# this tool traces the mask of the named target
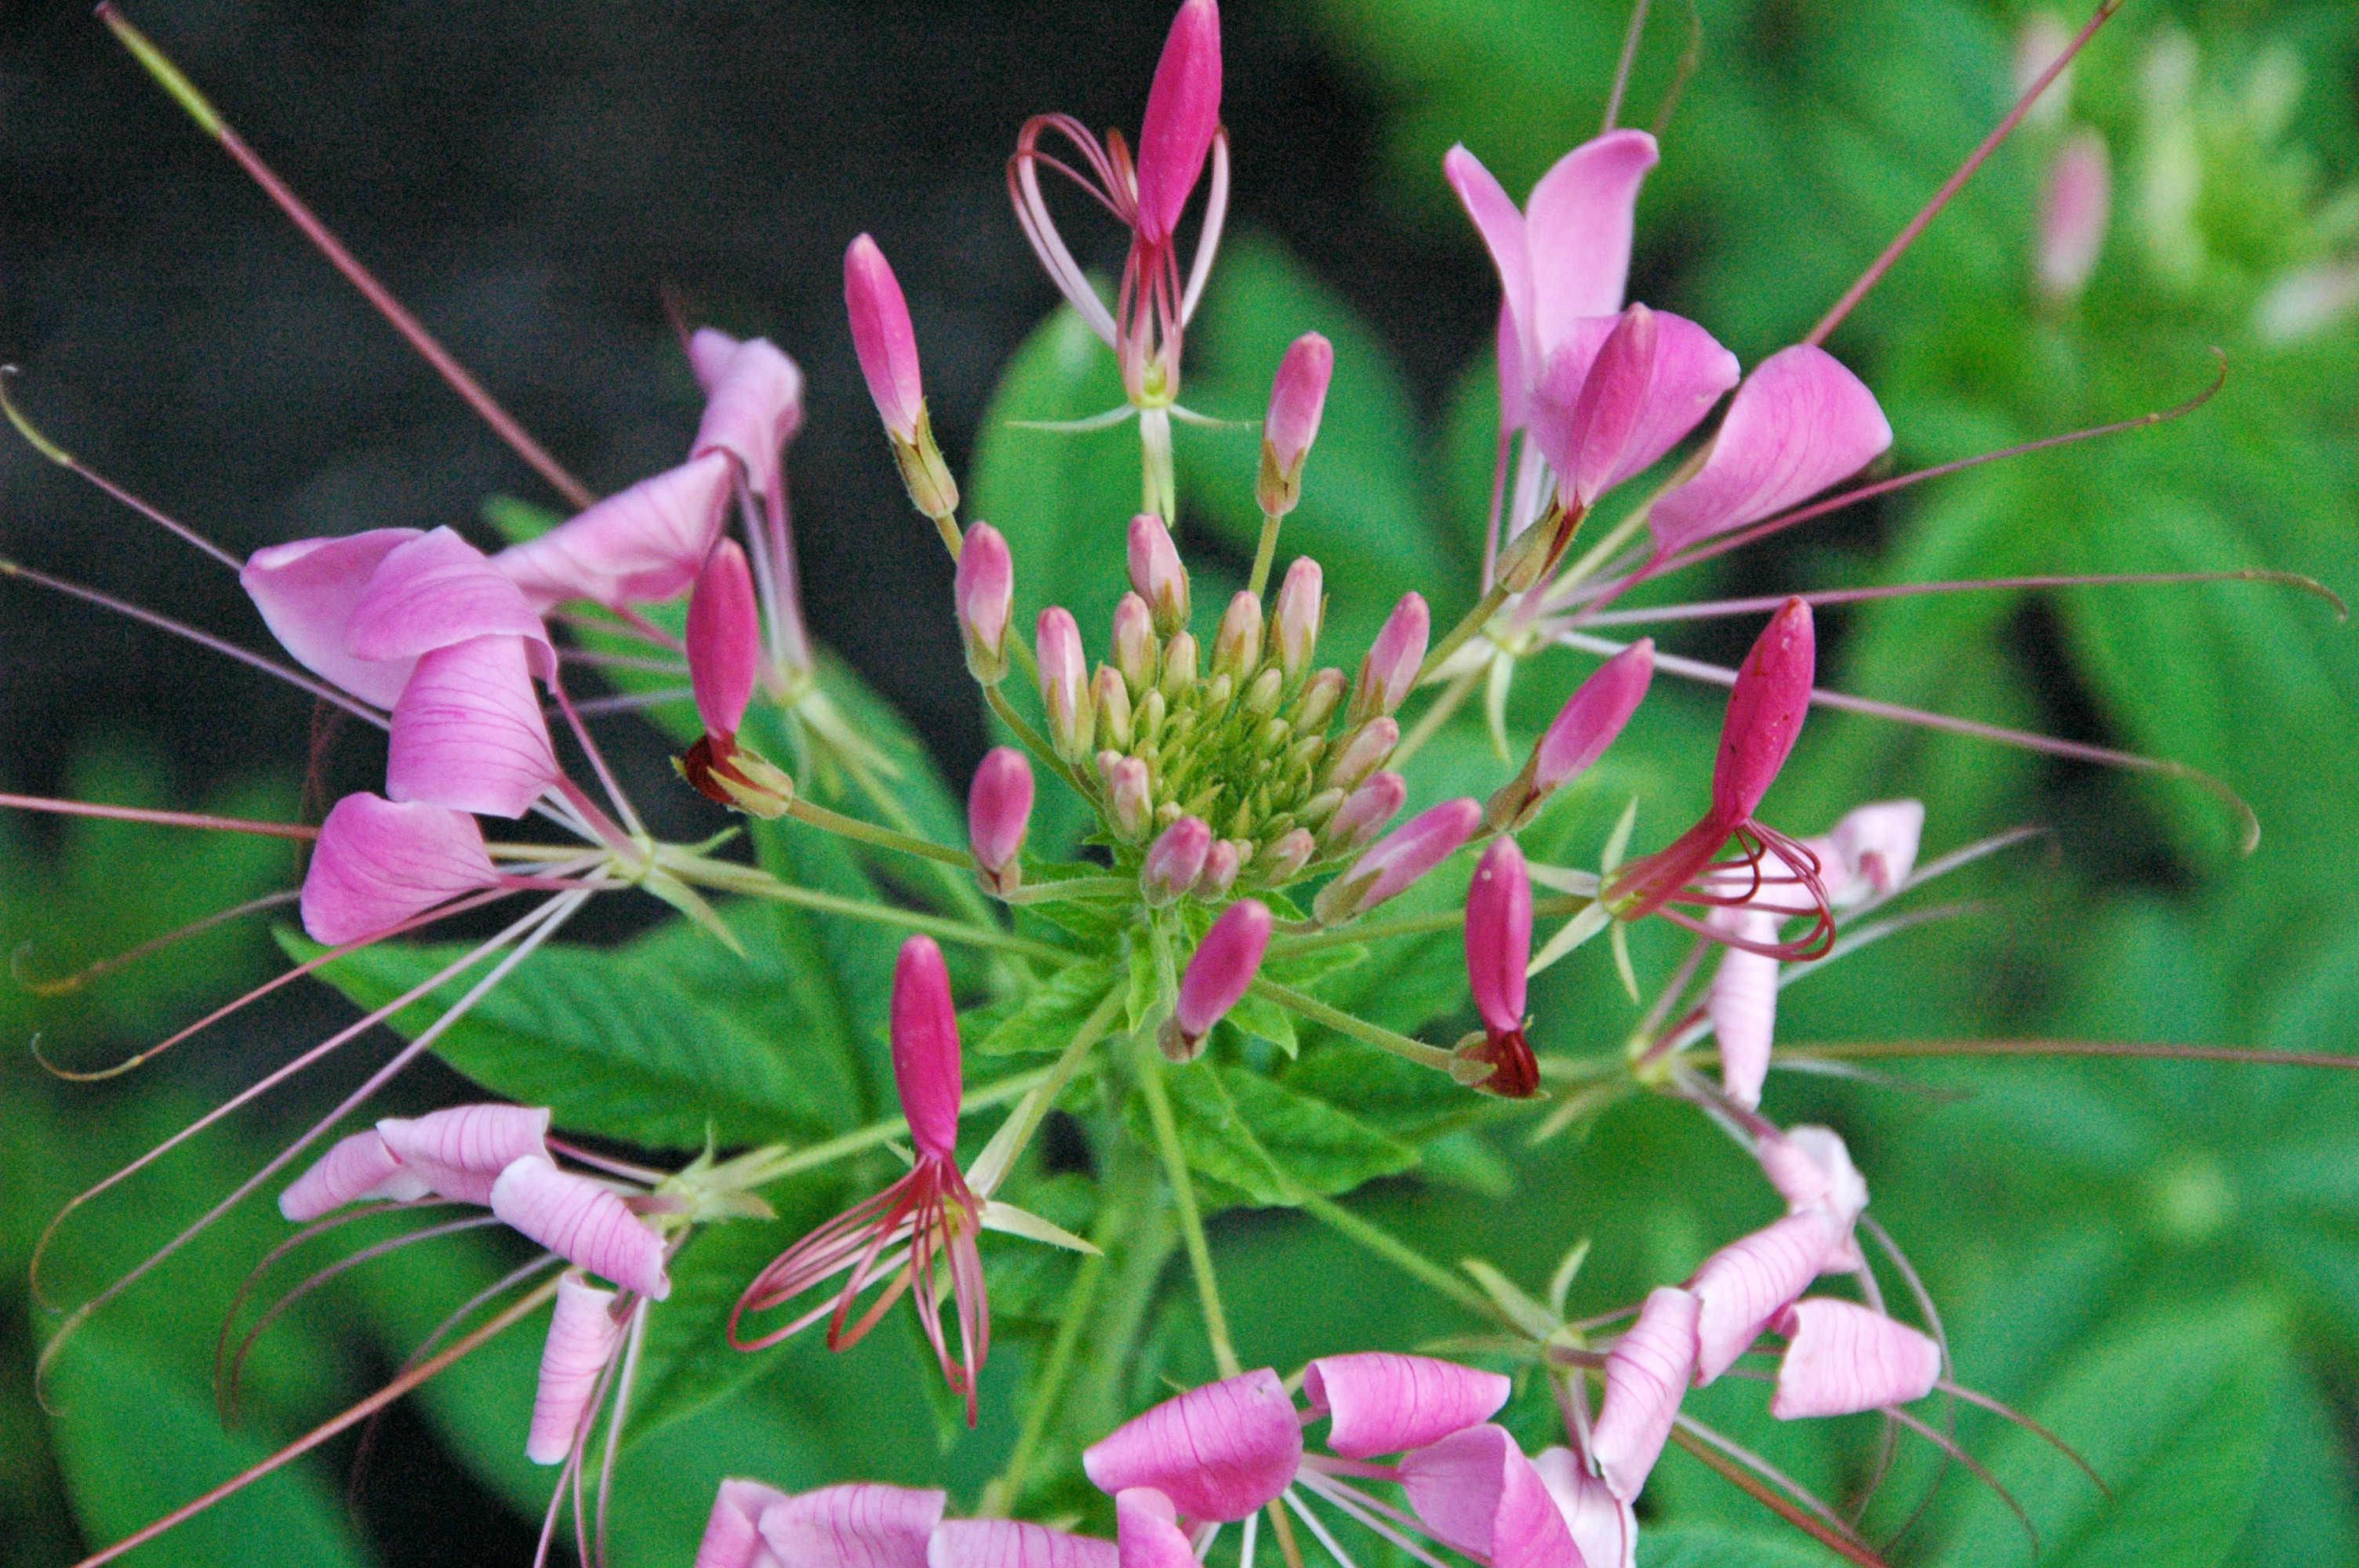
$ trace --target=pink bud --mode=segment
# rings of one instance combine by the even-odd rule
[[[1479,861],[1468,891],[1464,940],[1471,989],[1479,1016],[1489,1029],[1503,1034],[1520,1031],[1524,1025],[1533,915],[1531,890],[1523,854],[1513,838],[1501,836]]]
[[[1356,725],[1372,717],[1393,714],[1408,696],[1427,653],[1430,626],[1430,610],[1420,594],[1405,594],[1378,633],[1360,668],[1346,723]]]
[[[1214,842],[1208,850],[1204,866],[1190,892],[1207,903],[1216,901],[1226,894],[1236,880],[1243,863],[1242,854],[1236,840],[1222,839]]]
[[[1257,501],[1266,516],[1284,516],[1299,501],[1301,472],[1320,426],[1333,364],[1332,345],[1321,335],[1312,331],[1295,341],[1283,358],[1273,384],[1267,416],[1265,422],[1261,469],[1257,485]]]
[[[1718,1250],[1701,1266],[1688,1286],[1698,1300],[1696,1385],[1707,1386],[1736,1362],[1770,1322],[1807,1289],[1838,1243],[1826,1217],[1816,1210],[1790,1215]]]
[[[1181,979],[1174,1014],[1182,1035],[1191,1044],[1204,1036],[1243,996],[1256,975],[1272,934],[1273,921],[1268,908],[1256,900],[1240,900],[1216,920],[1196,949]]]
[[[1143,700],[1146,691],[1154,684],[1158,671],[1158,648],[1154,630],[1152,614],[1145,600],[1136,592],[1125,593],[1118,602],[1113,616],[1111,645],[1114,665],[1121,673],[1133,698]]]
[[[1276,1372],[1264,1368],[1188,1391],[1151,1408],[1083,1452],[1082,1466],[1092,1483],[1111,1496],[1136,1487],[1149,1487],[1168,1497],[1178,1511],[1196,1520],[1242,1520],[1281,1495],[1299,1469],[1303,1445],[1296,1409]]]
[[[597,1384],[620,1339],[621,1326],[609,1313],[616,1293],[590,1285],[578,1272],[569,1271],[560,1278],[553,1314],[541,1358],[526,1454],[530,1463],[546,1465],[562,1462],[572,1450]]]
[[[1190,613],[1189,578],[1164,520],[1153,513],[1142,513],[1133,517],[1127,539],[1127,568],[1132,587],[1152,610],[1157,633],[1169,638],[1185,628]]]
[[[1620,733],[1647,692],[1653,666],[1654,643],[1644,638],[1612,657],[1577,688],[1545,731],[1519,775],[1495,793],[1485,810],[1491,826],[1508,831],[1527,824],[1553,790],[1591,767]]]
[[[883,423],[899,443],[914,442],[924,411],[924,397],[917,344],[904,296],[889,265],[872,238],[864,232],[852,243],[845,255],[845,296],[856,355]]]
[[[1345,693],[1347,684],[1342,671],[1331,667],[1317,671],[1304,685],[1293,719],[1294,728],[1300,735],[1316,735],[1323,733]]]
[[[322,825],[303,884],[299,910],[305,931],[316,941],[336,946],[377,936],[452,898],[495,885],[499,881],[475,819],[468,814],[422,803],[397,804],[371,794],[354,794],[339,800]]]
[[[2085,128],[2073,134],[2059,149],[2048,176],[2039,214],[2038,278],[2043,289],[2053,297],[2068,299],[2079,295],[2093,271],[2104,239],[2109,217],[2111,173],[2106,142],[2100,132]]]
[[[1577,355],[1560,355],[1544,379],[1532,428],[1560,475],[1560,493],[1567,509],[1583,511],[1599,496],[1654,463],[1690,430],[1739,377],[1738,361],[1696,323],[1633,303],[1601,341],[1576,390],[1564,383],[1579,367]]]
[[[1245,589],[1235,594],[1221,619],[1212,646],[1211,670],[1215,677],[1225,674],[1240,684],[1256,669],[1261,661],[1264,619],[1260,597]]]
[[[299,1223],[307,1222],[351,1203],[369,1199],[409,1202],[427,1195],[431,1189],[415,1174],[408,1172],[376,1130],[372,1127],[339,1141],[282,1193],[278,1205],[284,1218]]]
[[[1012,557],[1003,535],[986,524],[977,523],[966,532],[955,572],[955,604],[968,666],[974,678],[985,686],[996,686],[1005,676],[1007,667],[1006,640],[1011,614],[1013,586]]]
[[[1184,816],[1166,828],[1147,852],[1140,872],[1142,894],[1150,905],[1162,906],[1174,902],[1198,880],[1212,841],[1210,827],[1200,817]]]
[[[1349,737],[1331,765],[1322,782],[1323,786],[1353,791],[1387,760],[1399,742],[1399,725],[1390,717],[1374,718]]]
[[[687,657],[698,710],[709,735],[723,741],[733,740],[751,697],[760,658],[759,619],[749,566],[742,548],[733,540],[723,539],[714,547],[692,589],[686,623]]]
[[[1789,598],[1760,635],[1739,668],[1726,714],[1712,784],[1713,816],[1732,828],[1750,818],[1794,747],[1809,708],[1814,676],[1814,633],[1810,607],[1799,598]]]
[[[1316,839],[1308,829],[1297,827],[1281,836],[1268,846],[1257,859],[1255,867],[1256,880],[1268,885],[1282,885],[1289,881],[1308,864],[1316,851]]]
[[[1146,763],[1138,759],[1103,752],[1100,756],[1115,758],[1103,770],[1108,791],[1108,808],[1114,832],[1126,841],[1136,842],[1144,838],[1152,819],[1153,804],[1150,793],[1150,776]]]
[[[1091,757],[1095,720],[1088,689],[1089,674],[1077,624],[1070,611],[1054,605],[1040,612],[1037,627],[1038,676],[1042,701],[1048,714],[1050,739],[1059,757],[1071,763],[1080,763]]]
[[[1938,1343],[1921,1332],[1852,1302],[1814,1297],[1798,1301],[1778,1318],[1775,1331],[1790,1341],[1779,1366],[1770,1412],[1779,1420],[1840,1415],[1911,1402],[1930,1393],[1943,1371]]]
[[[1287,680],[1292,681],[1307,668],[1321,632],[1324,606],[1322,572],[1318,563],[1308,557],[1299,557],[1290,566],[1277,596],[1273,620],[1277,658]]]
[[[670,1282],[664,1271],[663,1239],[633,1215],[616,1194],[593,1180],[559,1169],[546,1158],[535,1156],[516,1160],[501,1173],[489,1195],[494,1215],[521,1234],[584,1270],[657,1301],[669,1294]]]
[[[1019,749],[1000,746],[988,752],[976,771],[971,788],[968,810],[971,847],[986,886],[1002,896],[1020,886],[1021,869],[1018,859],[1035,797],[1035,783],[1028,760]]]
[[[1159,246],[1169,242],[1187,200],[1201,174],[1219,124],[1222,76],[1218,11],[1213,0],[1185,0],[1173,22],[1152,83],[1142,124],[1136,164],[1137,232],[1149,245]]]
[[[1649,1293],[1634,1325],[1614,1343],[1606,1358],[1604,1399],[1593,1432],[1592,1447],[1614,1496],[1625,1502],[1636,1499],[1667,1440],[1697,1361],[1699,1303],[1697,1296],[1676,1287],[1659,1287]]]
[[[962,1085],[960,1040],[948,973],[940,949],[931,938],[919,934],[904,942],[897,965],[891,1007],[891,1046],[896,1081],[914,1145],[921,1158],[954,1161]]]
[[[1321,890],[1313,910],[1321,924],[1332,925],[1363,914],[1406,890],[1460,848],[1479,826],[1483,808],[1472,799],[1458,799],[1430,807],[1378,842],[1348,871]]]

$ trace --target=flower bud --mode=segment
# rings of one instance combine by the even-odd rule
[[[1483,808],[1472,799],[1458,799],[1430,807],[1384,838],[1321,892],[1314,904],[1314,917],[1323,925],[1334,925],[1360,915],[1411,886],[1462,846],[1480,823]]]
[[[748,746],[731,741],[717,742],[710,734],[698,740],[684,755],[674,760],[675,768],[690,784],[714,803],[767,820],[776,820],[789,809],[797,793],[794,778]]]
[[[1170,27],[1151,86],[1142,124],[1136,168],[1136,226],[1141,238],[1158,246],[1169,245],[1189,197],[1200,177],[1219,127],[1222,73],[1218,10],[1214,0],[1183,0]]]
[[[1201,871],[1212,841],[1209,826],[1200,817],[1183,816],[1165,828],[1147,852],[1140,871],[1142,895],[1150,906],[1168,906],[1195,883]]]
[[[1506,1099],[1533,1098],[1539,1091],[1539,1065],[1521,1028],[1505,1032],[1484,1030],[1469,1034],[1453,1051],[1451,1070],[1454,1082]]]
[[[1100,752],[1100,759],[1114,758],[1103,768],[1108,790],[1108,808],[1114,832],[1123,839],[1135,842],[1144,838],[1151,824],[1150,773],[1143,761],[1109,752]]]
[[[1317,671],[1305,685],[1298,698],[1292,723],[1299,731],[1313,735],[1322,733],[1341,703],[1347,687],[1346,679],[1341,671],[1331,667]]]
[[[1061,607],[1052,606],[1040,612],[1037,628],[1038,675],[1041,697],[1048,715],[1050,741],[1059,758],[1075,766],[1091,758],[1094,735],[1094,712],[1089,690],[1086,662],[1074,617]]]
[[[1121,671],[1133,700],[1140,700],[1155,682],[1159,651],[1150,611],[1145,600],[1136,593],[1126,593],[1117,604],[1113,618],[1111,646],[1114,666]]]
[[[2048,174],[2039,213],[2038,274],[2041,289],[2052,299],[2069,300],[2079,296],[2093,271],[2104,239],[2109,217],[2111,176],[2107,145],[2101,132],[2085,128],[2070,136],[2058,150]]]
[[[1266,421],[1256,498],[1265,515],[1282,518],[1299,503],[1301,473],[1320,426],[1333,364],[1333,351],[1328,340],[1317,332],[1307,333],[1289,346],[1274,380]]]
[[[1149,688],[1137,704],[1134,719],[1134,732],[1140,741],[1149,746],[1155,745],[1161,733],[1168,715],[1168,705],[1160,688]]]
[[[1519,1032],[1524,1026],[1533,917],[1531,890],[1524,857],[1514,838],[1503,836],[1484,853],[1473,874],[1467,897],[1464,941],[1471,990],[1479,1017],[1494,1034]]]
[[[887,431],[914,506],[929,517],[944,518],[955,514],[959,493],[930,431],[915,340],[904,296],[886,259],[871,237],[862,233],[851,244],[845,257],[845,293],[856,353],[868,386]]]
[[[1263,609],[1258,595],[1240,589],[1223,615],[1212,648],[1211,668],[1213,676],[1228,675],[1234,683],[1242,683],[1260,664],[1263,629]]]
[[[1374,841],[1404,806],[1408,792],[1406,781],[1398,772],[1379,772],[1353,792],[1329,819],[1324,831],[1330,852],[1339,855],[1354,853]]]
[[[1277,745],[1292,730],[1284,720],[1274,718],[1283,694],[1284,676],[1278,668],[1271,667],[1263,670],[1249,685],[1244,697],[1244,705],[1248,711],[1267,719],[1264,739],[1265,747]]]
[[[1270,886],[1283,885],[1308,865],[1316,850],[1316,839],[1308,829],[1296,827],[1271,842],[1263,855],[1256,859],[1256,880]]]
[[[1618,735],[1645,696],[1651,679],[1654,649],[1651,639],[1642,639],[1607,661],[1575,691],[1541,737],[1520,773],[1493,795],[1486,809],[1486,824],[1496,830],[1514,831],[1528,823],[1551,792],[1592,765]]]
[[[1190,614],[1189,578],[1164,521],[1153,513],[1144,513],[1135,515],[1128,534],[1127,564],[1133,588],[1150,608],[1157,633],[1168,638],[1184,630]]]
[[[1196,684],[1198,676],[1199,647],[1191,633],[1182,630],[1169,638],[1164,647],[1158,689],[1164,693],[1168,700],[1176,701]]]
[[[1390,718],[1373,719],[1350,737],[1332,764],[1323,782],[1327,786],[1353,790],[1388,758],[1399,741],[1399,726]]]
[[[1244,900],[1234,904],[1218,918],[1199,945],[1181,979],[1175,1011],[1163,1026],[1159,1043],[1167,1056],[1177,1061],[1190,1060],[1201,1053],[1202,1039],[1244,995],[1257,973],[1272,934],[1273,923],[1269,909],[1256,901]]]
[[[978,523],[967,531],[955,572],[955,605],[968,666],[974,678],[985,687],[997,686],[1007,671],[1006,635],[1012,611],[1013,577],[1012,557],[1003,535],[986,524]]]
[[[1315,827],[1330,819],[1346,801],[1345,791],[1330,787],[1323,789],[1308,798],[1299,811],[1299,817],[1306,823]]]
[[[1127,749],[1133,742],[1133,715],[1126,685],[1120,672],[1110,665],[1101,665],[1093,682],[1092,693],[1096,713],[1097,739],[1114,749]]]
[[[1288,683],[1298,678],[1308,666],[1323,622],[1324,598],[1321,569],[1316,561],[1307,557],[1298,558],[1289,568],[1279,591],[1271,624],[1278,664]]]
[[[697,708],[709,734],[725,742],[733,739],[751,697],[761,656],[758,612],[749,568],[744,552],[734,540],[722,540],[708,557],[692,589],[685,630],[686,652]]]
[[[1712,782],[1712,815],[1733,827],[1751,816],[1796,743],[1809,707],[1814,676],[1814,630],[1810,606],[1799,598],[1789,598],[1760,635],[1738,670],[1726,715]]]
[[[978,879],[986,892],[1004,898],[1021,885],[1020,853],[1036,793],[1031,767],[1023,752],[1012,747],[998,747],[987,753],[972,782],[968,809],[971,848],[976,860]]]
[[[1209,849],[1204,865],[1191,891],[1195,896],[1207,902],[1216,901],[1226,894],[1234,885],[1242,868],[1243,859],[1237,841],[1224,838],[1215,841]]]
[[[1361,665],[1345,723],[1356,726],[1374,717],[1387,716],[1396,711],[1410,693],[1427,652],[1430,628],[1430,610],[1420,594],[1406,593],[1381,629]]]

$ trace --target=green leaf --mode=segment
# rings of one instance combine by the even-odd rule
[[[1329,1105],[1305,1097],[1252,1073],[1207,1060],[1167,1074],[1182,1149],[1191,1167],[1265,1206],[1291,1206],[1303,1195],[1331,1196],[1348,1192],[1375,1178],[1401,1173],[1418,1162],[1416,1152]],[[1143,1104],[1135,1098],[1129,1113],[1133,1132],[1151,1141]]]
[[[2149,1314],[2075,1357],[2025,1412],[2072,1444],[2114,1491],[2109,1502],[2077,1470],[2033,1435],[2013,1427],[2001,1428],[1979,1454],[2016,1496],[2040,1531],[2042,1568],[2134,1567],[2168,1563],[2174,1568],[2206,1568],[2223,1560],[2245,1527],[2267,1457],[2272,1397],[2285,1373],[2277,1315],[2265,1302],[2249,1298]],[[2035,1562],[2029,1541],[1995,1498],[1980,1494],[1965,1508],[1939,1563],[1960,1568]]]
[[[268,1455],[277,1444],[255,1432],[226,1433],[207,1393],[150,1362],[117,1319],[92,1325],[56,1368],[53,1389],[60,1411],[50,1428],[77,1516],[92,1545],[116,1541]],[[245,1568],[359,1568],[371,1558],[351,1537],[346,1516],[312,1461],[306,1460],[266,1476],[125,1560],[134,1563],[235,1563]]]
[[[1282,1050],[1291,1058],[1299,1054],[1299,1045],[1291,1016],[1276,1004],[1256,994],[1247,993],[1232,1009],[1225,1021],[1245,1035],[1264,1040]]]
[[[1767,1536],[1713,1526],[1687,1525],[1666,1530],[1641,1531],[1636,1558],[1641,1568],[1818,1568],[1832,1559],[1803,1542],[1799,1536]]]
[[[1114,967],[1102,961],[1084,961],[1060,970],[981,1038],[973,1049],[984,1054],[1052,1054],[1063,1051],[1115,981]]]

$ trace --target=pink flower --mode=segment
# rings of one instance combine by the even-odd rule
[[[1422,1448],[1487,1420],[1504,1406],[1513,1389],[1505,1376],[1426,1357],[1383,1352],[1365,1352],[1314,1359],[1306,1371],[1302,1388],[1314,1418],[1322,1413],[1332,1418],[1327,1447],[1346,1458],[1364,1459]]]
[[[1506,1430],[1493,1423],[1471,1427],[1406,1455],[1400,1465],[1402,1483],[1419,1519],[1441,1542],[1495,1568],[1562,1568],[1578,1555],[1566,1523],[1539,1475]]]
[[[1533,1465],[1558,1508],[1580,1553],[1581,1568],[1635,1568],[1638,1527],[1631,1504],[1617,1498],[1602,1479],[1588,1473],[1578,1456],[1566,1447],[1553,1446],[1533,1457]]]
[[[1180,1529],[1173,1503],[1160,1492],[1147,1487],[1133,1487],[1115,1493],[1117,1530],[1116,1550],[1119,1568],[1193,1568],[1198,1560],[1186,1533]]]
[[[1578,687],[1543,734],[1519,774],[1493,795],[1484,811],[1487,826],[1510,832],[1528,824],[1553,791],[1593,764],[1618,736],[1645,697],[1652,678],[1654,645],[1651,638],[1643,638],[1606,661]]]
[[[1616,318],[1582,325],[1562,351],[1550,358],[1538,388],[1529,421],[1535,442],[1558,476],[1560,499],[1569,512],[1583,512],[1601,495],[1652,465],[1696,426],[1739,377],[1737,360],[1693,322],[1634,303]]]
[[[419,530],[395,527],[339,537],[301,540],[256,550],[241,571],[240,581],[275,638],[303,667],[379,708],[391,708],[408,678],[411,660],[387,665],[354,656],[344,648],[344,633],[378,566],[394,549],[425,536]]]
[[[977,1238],[984,1221],[984,1202],[970,1189],[956,1162],[955,1142],[962,1090],[960,1044],[948,974],[938,945],[919,935],[904,943],[897,968],[890,1021],[895,1076],[917,1159],[911,1171],[888,1188],[821,1227],[777,1258],[746,1287],[732,1314],[728,1337],[741,1350],[766,1347],[826,1315],[830,1348],[841,1350],[859,1342],[904,1291],[912,1290],[920,1322],[951,1389],[965,1397],[971,1425],[977,1416],[977,1378],[989,1350],[989,1318]],[[755,1340],[740,1339],[739,1324],[745,1314],[777,1308],[847,1270],[848,1277],[833,1301]],[[935,1293],[935,1261],[947,1256],[960,1344],[955,1359],[946,1341]],[[854,1303],[870,1283],[889,1274],[893,1283],[857,1321],[849,1321]]]
[[[2043,291],[2054,298],[2070,299],[2081,293],[2093,271],[2104,240],[2109,217],[2111,174],[2107,145],[2101,132],[2085,128],[2072,134],[2058,150],[2048,174],[2039,213],[2038,279]]]
[[[304,929],[314,940],[334,947],[380,935],[454,898],[499,884],[501,877],[490,859],[478,824],[469,814],[422,803],[393,803],[371,794],[354,794],[339,800],[321,826],[303,883],[300,910]]]
[[[1273,923],[1268,907],[1255,900],[1241,900],[1223,912],[1203,936],[1181,977],[1175,1008],[1164,1029],[1162,1043],[1166,1054],[1179,1060],[1190,1060],[1200,1052],[1202,1039],[1244,995],[1256,975],[1271,937]]]
[[[773,1568],[787,1563],[800,1568],[925,1568],[929,1545],[941,1520],[946,1494],[870,1483],[840,1484],[794,1497],[756,1481],[732,1478],[721,1482],[693,1568]]]
[[[302,1223],[355,1201],[413,1201],[429,1195],[484,1206],[498,1173],[518,1159],[547,1156],[548,1109],[486,1104],[450,1108],[416,1119],[387,1119],[335,1144],[281,1195],[279,1209],[287,1218]]]
[[[621,1338],[622,1325],[610,1313],[616,1293],[591,1286],[580,1273],[570,1271],[560,1278],[552,1319],[544,1346],[526,1453],[530,1463],[549,1465],[562,1461],[572,1452],[598,1383]]]
[[[978,875],[986,890],[1002,898],[1021,886],[1020,853],[1036,793],[1032,773],[1024,752],[1014,748],[999,747],[988,752],[979,766],[971,786],[968,811],[971,847],[977,863]]]
[[[539,613],[567,600],[586,600],[613,608],[672,600],[690,588],[723,527],[734,481],[733,453],[712,449],[604,499],[540,537],[511,546],[491,559]],[[773,477],[778,460],[774,451],[768,460]]]
[[[1007,671],[1006,636],[1012,611],[1013,579],[1012,556],[1001,533],[980,522],[968,530],[956,568],[954,589],[956,612],[970,673],[984,686],[996,686]]]
[[[1354,918],[1406,890],[1460,848],[1481,823],[1482,807],[1472,799],[1458,799],[1432,806],[1385,838],[1324,889],[1314,902],[1314,918],[1330,926]]]
[[[1372,719],[1394,713],[1409,695],[1427,653],[1430,626],[1430,610],[1420,594],[1406,593],[1378,633],[1361,665],[1346,718],[1347,725],[1357,726]]]
[[[1869,1202],[1865,1182],[1853,1164],[1841,1136],[1824,1127],[1806,1125],[1763,1135],[1756,1143],[1756,1152],[1770,1183],[1788,1202],[1789,1214],[1816,1212],[1823,1217],[1839,1241],[1822,1266],[1828,1271],[1857,1270],[1866,1265],[1854,1237],[1854,1225]]]
[[[1701,1388],[1713,1381],[1743,1355],[1769,1324],[1809,1286],[1839,1245],[1826,1216],[1816,1209],[1790,1215],[1716,1251],[1700,1267],[1688,1287],[1698,1302],[1695,1383]]]
[[[1085,1451],[1082,1460],[1088,1477],[1100,1490],[1114,1496],[1133,1487],[1150,1487],[1168,1498],[1180,1514],[1197,1520],[1241,1520],[1278,1497],[1293,1479],[1302,1458],[1301,1429],[1292,1402],[1274,1370],[1261,1369],[1190,1390],[1149,1409]]]
[[[754,1568],[758,1554],[765,1550],[758,1530],[759,1516],[771,1505],[787,1501],[788,1495],[758,1482],[735,1477],[722,1480],[691,1568]]]
[[[1114,1543],[1027,1521],[991,1519],[944,1521],[932,1532],[927,1546],[926,1568],[1118,1568],[1118,1550]]]
[[[1525,1033],[1525,1008],[1533,919],[1530,885],[1523,854],[1512,837],[1501,836],[1478,862],[1468,891],[1464,938],[1470,989],[1486,1032],[1484,1042],[1461,1054],[1492,1068],[1475,1086],[1505,1098],[1528,1098],[1538,1092],[1538,1069]]]
[[[1930,1393],[1943,1371],[1940,1347],[1927,1335],[1852,1302],[1811,1296],[1794,1303],[1777,1320],[1774,1331],[1789,1341],[1779,1368],[1770,1411],[1780,1420],[1846,1414],[1910,1402]]]
[[[1648,1294],[1634,1325],[1616,1341],[1606,1357],[1604,1395],[1590,1444],[1611,1495],[1626,1504],[1638,1496],[1671,1431],[1683,1394],[1696,1368],[1700,1301],[1691,1292],[1675,1287],[1659,1287]]]
[[[1297,339],[1285,353],[1274,381],[1264,431],[1261,469],[1257,483],[1257,499],[1265,515],[1284,516],[1299,502],[1301,475],[1309,452],[1317,437],[1333,367],[1333,351],[1329,340],[1315,331]]]

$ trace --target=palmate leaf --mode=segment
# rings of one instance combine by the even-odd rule
[[[1415,1151],[1323,1101],[1313,1099],[1255,1074],[1208,1059],[1167,1074],[1181,1147],[1191,1168],[1261,1206],[1291,1206],[1304,1195],[1330,1196],[1351,1191],[1368,1181],[1408,1170],[1418,1162]],[[1151,1145],[1152,1136],[1143,1102],[1134,1098],[1127,1114],[1133,1134]]]

